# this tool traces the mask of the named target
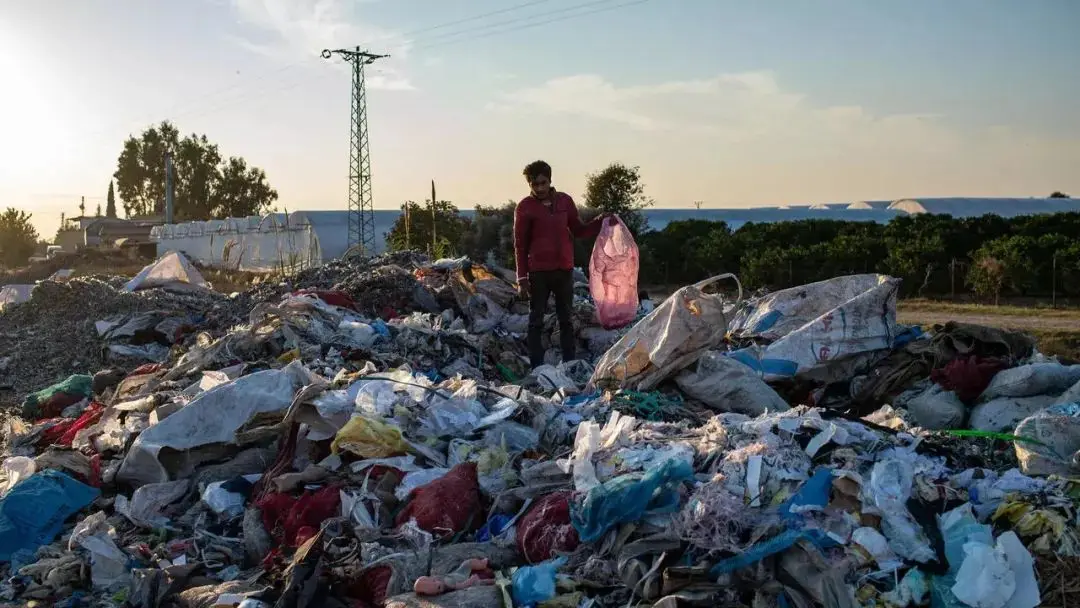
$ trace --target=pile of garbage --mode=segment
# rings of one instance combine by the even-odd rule
[[[744,300],[735,277],[723,276],[685,287],[620,329],[599,325],[585,273],[578,273],[574,312],[583,361],[559,362],[556,319],[544,324],[550,364],[529,371],[523,342],[529,304],[516,299],[512,273],[465,259],[431,261],[416,253],[336,262],[242,294],[218,295],[180,254],[170,254],[130,281],[96,278],[37,284],[29,300],[0,313],[0,377],[19,406],[5,414],[0,474],[0,603],[76,607],[403,607],[960,606],[1027,608],[1080,601],[1072,575],[1080,563],[1073,475],[1080,461],[1080,368],[1043,357],[1026,335],[954,323],[925,332],[895,323],[897,280],[876,275],[854,275]],[[716,289],[729,282],[738,294],[726,297]]]

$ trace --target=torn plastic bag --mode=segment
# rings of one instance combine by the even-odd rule
[[[217,444],[236,444],[238,431],[260,414],[284,413],[289,407],[297,390],[312,381],[312,376],[298,361],[283,369],[261,371],[215,387],[198,396],[182,409],[142,432],[132,445],[125,458],[116,479],[136,486],[170,481],[171,473],[168,467],[158,459],[163,450],[189,452],[199,447]]]
[[[678,290],[625,334],[599,359],[589,385],[603,389],[626,389],[647,391],[699,358],[701,353],[720,344],[727,330],[729,317],[742,298],[742,288],[734,274],[723,274]],[[738,298],[735,305],[729,304],[723,296],[703,293],[703,288],[730,277],[738,286]]]
[[[338,432],[331,445],[332,452],[336,454],[343,450],[363,458],[385,458],[405,454],[410,448],[403,438],[400,429],[382,421],[362,416],[355,416],[347,422],[343,428]]]
[[[36,471],[36,464],[33,458],[22,456],[15,456],[5,459],[0,467],[4,475],[5,482],[0,489],[0,497],[7,494],[11,489],[21,481],[33,475]]]
[[[749,316],[740,316],[734,326],[741,337],[767,337],[776,340],[766,346],[757,346],[734,351],[731,356],[763,374],[767,382],[798,376],[821,382],[836,382],[849,379],[890,351],[898,334],[896,322],[896,301],[900,280],[882,275],[851,275],[780,291],[750,303]]]
[[[972,409],[967,426],[974,430],[994,432],[1011,432],[1022,421],[1026,418],[1036,414],[1050,406],[1057,400],[1051,395],[1037,395],[1029,397],[999,397],[977,405]]]
[[[127,586],[131,580],[127,566],[129,557],[115,545],[116,531],[106,520],[104,511],[98,511],[85,518],[76,526],[69,539],[68,550],[72,551],[76,547],[81,547],[90,553],[91,571],[91,579],[94,587],[101,589],[116,589]]]
[[[128,292],[158,287],[172,290],[206,290],[211,288],[198,270],[183,254],[174,251],[170,251],[153,263],[145,267],[123,287]]]
[[[704,354],[695,365],[681,372],[674,380],[685,395],[697,400],[718,411],[742,413],[753,416],[790,410],[790,406],[776,391],[762,380],[760,376],[743,364],[728,357],[717,351],[709,351]]]
[[[1007,369],[997,373],[980,397],[980,401],[984,402],[1000,397],[1028,397],[1040,395],[1049,395],[1058,396],[1080,381],[1080,365],[1065,366],[1055,362],[1038,363]]]
[[[512,595],[515,606],[530,606],[554,598],[556,593],[556,577],[558,569],[567,563],[565,556],[533,566],[528,566],[517,569],[512,576]]]
[[[649,470],[644,476],[624,475],[612,479],[602,485],[594,487],[582,498],[574,500],[571,505],[571,520],[583,542],[592,542],[600,538],[613,526],[622,523],[638,521],[649,515],[678,511],[679,503],[678,486],[693,477],[693,467],[682,460],[671,459]]]
[[[1079,403],[1052,406],[1025,419],[1016,427],[1014,435],[1039,442],[1023,441],[1014,441],[1014,447],[1022,472],[1027,475],[1059,475],[1065,477],[1075,476],[1080,467],[1080,408]]]
[[[186,494],[190,484],[188,479],[170,482],[145,485],[135,490],[130,500],[121,494],[116,497],[115,509],[136,525],[145,528],[157,529],[164,528],[169,524],[168,518],[164,517],[161,512],[164,508],[180,499]]]
[[[543,392],[558,391],[562,391],[566,394],[574,394],[578,392],[578,387],[574,381],[554,366],[550,365],[541,365],[533,370],[525,383],[530,384],[535,383]]]
[[[99,490],[88,486],[63,473],[51,469],[33,475],[19,483],[0,500],[0,562],[10,561],[12,554],[23,549],[33,551],[43,545],[51,543],[62,530],[67,519],[94,501],[100,494]]]
[[[878,508],[882,515],[881,528],[894,552],[907,559],[922,563],[933,561],[936,556],[925,533],[906,507],[906,502],[911,496],[914,480],[914,469],[910,461],[896,456],[886,456],[877,461],[872,470],[868,492],[874,506]]]
[[[596,451],[602,448],[610,448],[625,440],[627,435],[637,423],[636,419],[630,416],[623,416],[619,411],[613,411],[603,427],[593,421],[584,421],[577,426],[574,442],[574,449],[569,459],[559,461],[560,468],[566,473],[572,473],[575,491],[587,492],[600,484],[592,459]]]
[[[638,289],[639,251],[631,232],[617,216],[605,221],[595,242],[590,259],[589,286],[591,295],[596,307],[597,318],[601,326],[608,329],[622,327],[632,322],[636,318],[638,306]]]
[[[914,417],[918,425],[929,430],[940,430],[960,428],[963,422],[966,411],[966,407],[955,392],[944,390],[940,385],[933,384],[922,392],[908,399],[899,399],[894,403],[908,410]]]
[[[515,453],[536,448],[539,444],[540,438],[538,431],[534,429],[512,421],[502,421],[483,432],[482,443],[485,447],[504,449],[511,453]]]

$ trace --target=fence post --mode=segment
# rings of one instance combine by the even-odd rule
[[[1052,308],[1057,309],[1056,298],[1056,284],[1057,280],[1056,263],[1057,256],[1055,252],[1052,259]]]

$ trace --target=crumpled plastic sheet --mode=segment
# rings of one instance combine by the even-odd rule
[[[183,452],[211,444],[234,444],[238,430],[258,414],[286,411],[289,407],[297,390],[303,385],[310,382],[310,375],[301,364],[295,362],[283,369],[257,372],[213,388],[198,396],[182,409],[141,433],[126,455],[116,479],[136,485],[171,481],[171,473],[158,459],[158,455],[164,447]]]
[[[611,527],[624,522],[638,521],[649,515],[676,512],[679,506],[678,486],[693,477],[693,467],[682,460],[671,459],[653,468],[640,477],[629,475],[617,477],[599,486],[594,487],[581,499],[575,499],[571,505],[571,520],[583,542],[592,542],[604,535]]]

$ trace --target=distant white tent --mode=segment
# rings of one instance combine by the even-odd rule
[[[887,209],[911,215],[924,214],[935,214],[950,215],[954,217],[974,217],[991,214],[1003,217],[1070,212],[1080,212],[1080,200],[1060,198],[921,198],[917,199],[900,199],[890,204]]]
[[[31,293],[35,286],[34,284],[14,284],[3,286],[0,290],[0,311],[10,305],[22,303],[29,301],[31,297]]]
[[[211,288],[198,270],[188,259],[178,252],[169,252],[155,262],[145,267],[124,286],[124,290],[131,292],[143,289],[156,288],[162,288],[172,290],[206,290]]]

